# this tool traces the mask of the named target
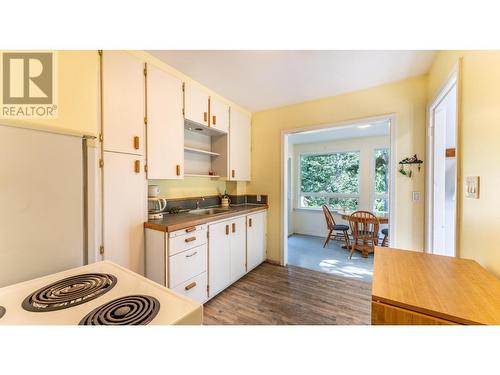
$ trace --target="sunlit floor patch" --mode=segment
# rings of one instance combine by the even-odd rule
[[[288,264],[350,278],[371,282],[373,270],[373,257],[372,253],[368,258],[363,258],[357,253],[353,254],[352,259],[348,259],[349,252],[341,247],[341,243],[332,240],[327,247],[323,248],[324,239],[319,237],[300,235],[293,235],[288,240]]]

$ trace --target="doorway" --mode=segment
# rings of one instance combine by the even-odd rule
[[[396,172],[395,149],[395,115],[389,115],[340,123],[283,131],[282,138],[282,237],[282,265],[292,265],[370,282],[373,265],[373,253],[367,258],[362,258],[360,253],[356,251],[351,260],[349,256],[349,251],[341,247],[345,244],[342,236],[333,239],[324,246],[328,230],[322,207],[324,205],[328,206],[337,224],[349,225],[346,219],[351,211],[366,210],[387,218],[389,223],[381,226],[380,230],[390,231],[388,245],[394,244],[396,221],[390,207],[394,207],[394,176]]]
[[[429,117],[427,133],[428,169],[426,188],[427,203],[426,226],[426,248],[429,253],[448,256],[457,256],[457,232],[456,228],[457,220],[457,186],[458,178],[457,174],[458,106],[457,73],[455,70],[451,76],[437,96],[431,103],[429,107]]]

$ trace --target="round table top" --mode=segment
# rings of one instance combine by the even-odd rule
[[[373,213],[377,218],[378,219],[380,224],[388,224],[389,220],[389,215],[386,213],[382,213],[376,212],[378,213]],[[356,211],[346,211],[340,210],[335,212],[343,218],[341,219],[348,220],[349,220],[349,216]]]

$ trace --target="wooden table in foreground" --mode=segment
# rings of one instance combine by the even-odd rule
[[[381,325],[440,325],[461,324],[500,325],[500,280],[472,260],[442,256],[389,248],[376,247],[375,252],[372,291],[372,324]]]

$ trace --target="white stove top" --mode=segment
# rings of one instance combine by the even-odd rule
[[[108,261],[96,263],[9,286],[0,289],[0,306],[5,308],[4,315],[0,317],[0,325],[16,325],[21,324],[44,325],[78,325],[84,317],[95,309],[117,298],[135,295],[143,295],[153,297],[159,302],[159,310],[149,324],[202,324],[202,305],[197,303],[129,270]],[[24,300],[34,292],[55,282],[69,277],[89,273],[99,273],[112,275],[116,277],[116,284],[105,293],[78,305],[54,311],[27,311],[22,305]]]

